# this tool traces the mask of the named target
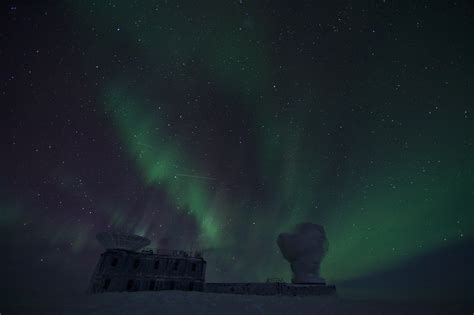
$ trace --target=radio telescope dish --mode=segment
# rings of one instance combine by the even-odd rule
[[[123,249],[131,251],[136,251],[150,244],[150,240],[144,237],[138,236],[139,235],[128,234],[117,232],[104,232],[97,234],[96,238],[101,244],[103,246],[107,249]]]

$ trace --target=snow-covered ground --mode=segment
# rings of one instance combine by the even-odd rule
[[[347,314],[363,315],[372,314],[388,315],[395,314],[474,314],[474,303],[459,302],[453,301],[449,302],[409,301],[351,300],[328,296],[311,297],[267,296],[256,296],[194,292],[168,291],[155,292],[109,293],[90,295],[79,295],[74,297],[40,300],[28,303],[28,305],[20,304],[10,301],[10,305],[0,305],[0,314],[4,315],[15,314],[138,314],[188,314],[192,315],[207,314],[306,314],[322,315]]]

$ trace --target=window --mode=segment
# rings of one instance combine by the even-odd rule
[[[111,262],[111,266],[115,267],[116,266],[118,262],[118,258],[114,257],[113,258]]]
[[[111,279],[105,279],[103,287],[104,290],[107,290],[110,285],[111,281]]]
[[[135,280],[132,279],[128,280],[126,290],[128,291],[132,291],[134,285],[134,281]]]
[[[149,290],[154,290],[155,288],[155,280],[151,280],[149,286]]]
[[[105,257],[103,260],[101,257],[100,262],[99,271],[103,271],[105,264]]]
[[[134,261],[133,268],[136,269],[138,268],[140,264],[140,260],[138,259],[137,259]]]
[[[160,263],[159,259],[158,261],[156,261],[154,265],[154,269],[159,269]]]
[[[174,264],[173,270],[178,270],[179,263],[177,260]]]
[[[196,270],[196,265],[194,262],[192,265],[192,271],[195,272]]]

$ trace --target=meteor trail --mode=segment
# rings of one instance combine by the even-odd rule
[[[149,145],[139,142],[136,143],[139,145],[144,146],[148,148],[153,149],[153,147]]]
[[[214,178],[207,177],[203,176],[198,176],[187,174],[177,174],[174,176],[179,177],[188,177],[200,179],[211,180],[217,180]]]
[[[175,177],[187,177],[199,179],[208,180],[217,180],[214,178],[202,176],[199,176],[188,174],[176,174]],[[138,145],[143,146],[148,148],[153,149],[153,147],[147,144],[140,142],[136,142]]]

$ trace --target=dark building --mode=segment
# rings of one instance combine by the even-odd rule
[[[96,237],[107,250],[101,255],[98,263],[93,273],[88,291],[90,293],[133,291],[177,290],[256,295],[289,295],[293,296],[316,295],[337,295],[335,286],[327,285],[323,283],[285,283],[280,279],[270,279],[264,283],[205,283],[206,262],[198,251],[193,253],[176,250],[167,250],[161,249],[154,251],[150,249],[139,250],[150,243],[148,239],[135,235],[114,232],[110,233],[101,233]]]
[[[93,293],[119,291],[168,290],[202,291],[204,287],[206,262],[199,252],[191,253],[183,251],[169,250],[144,250],[140,252],[134,251],[149,244],[149,240],[138,236],[115,233],[100,233],[97,238],[108,249],[101,256],[92,276],[88,292]]]

